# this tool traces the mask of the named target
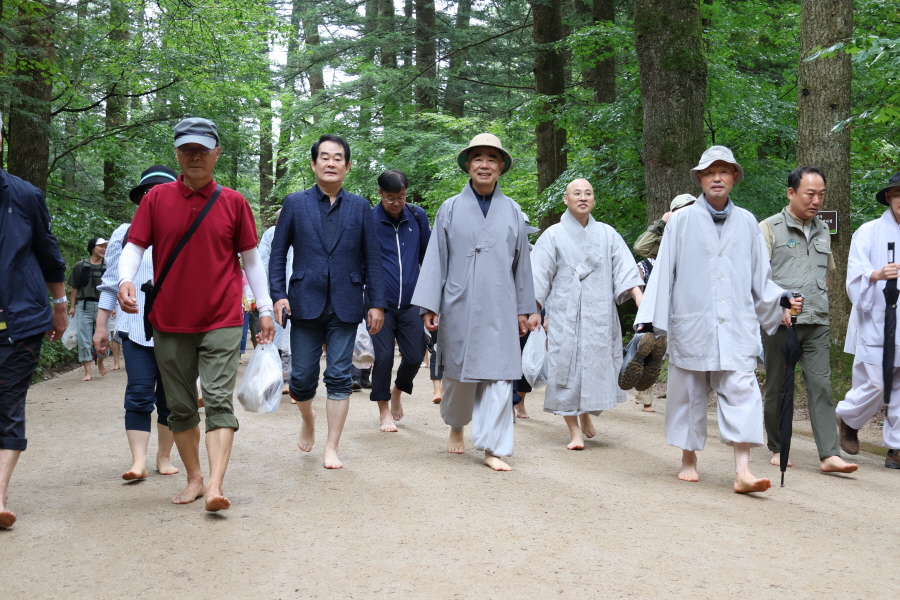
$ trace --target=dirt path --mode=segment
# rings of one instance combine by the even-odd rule
[[[253,415],[236,408],[241,423],[225,487],[234,508],[220,515],[206,514],[202,502],[176,507],[169,500],[183,486],[183,477],[154,475],[144,482],[125,484],[119,477],[129,464],[121,404],[124,370],[84,384],[77,370],[31,388],[28,405],[28,448],[15,471],[10,502],[20,519],[14,529],[0,532],[0,596],[3,600],[49,598],[281,598],[755,598],[900,598],[900,576],[894,567],[900,541],[900,527],[895,516],[900,473],[884,470],[881,457],[859,455],[860,471],[852,477],[819,475],[813,441],[795,437],[787,486],[753,498],[732,493],[732,451],[718,442],[714,416],[710,422],[710,440],[700,457],[701,483],[689,484],[675,480],[681,452],[664,444],[664,400],[658,401],[656,414],[642,413],[631,401],[597,418],[598,436],[581,452],[566,451],[567,431],[561,418],[540,411],[543,393],[530,394],[526,404],[533,418],[517,423],[512,473],[489,472],[474,451],[455,457],[444,452],[447,431],[430,399],[431,385],[422,369],[398,434],[379,433],[375,408],[364,394],[354,394],[340,454],[346,468],[329,472],[320,467],[325,425],[322,394],[315,401],[320,413],[317,444],[310,456],[297,450],[299,412],[286,401],[275,414]],[[754,450],[752,467],[757,475],[778,476],[764,449]]]

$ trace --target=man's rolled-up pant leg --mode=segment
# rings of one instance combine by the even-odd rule
[[[446,377],[443,380],[443,397],[440,408],[441,415],[445,423],[455,429],[461,429],[472,420],[478,383],[472,382],[462,382]]]
[[[472,434],[473,444],[476,449],[497,456],[511,456],[513,452],[514,424],[512,408],[512,381],[478,382],[475,396],[472,423]]]
[[[125,430],[151,432],[152,413],[158,399],[157,392],[157,385],[159,374],[153,347],[139,345],[130,338],[129,334],[123,333],[121,339],[127,377],[124,399],[125,419]]]
[[[707,436],[707,403],[711,389],[709,383],[709,372],[691,371],[677,367],[669,363],[665,425],[667,444],[686,450],[695,451],[703,450]]]
[[[422,320],[418,313],[420,309],[416,306],[411,306],[398,312],[395,336],[401,353],[401,361],[397,371],[395,382],[396,387],[404,393],[412,394],[413,388],[413,382],[420,368],[424,358],[426,341]]]
[[[153,327],[154,351],[161,378],[165,389],[167,406],[170,412],[168,419],[168,426],[173,433],[185,432],[199,425],[200,419],[198,411],[197,379],[199,375],[199,360],[197,348],[200,334],[162,332]],[[204,396],[206,382],[204,380]]]
[[[800,364],[806,389],[811,426],[820,460],[833,456],[840,456],[839,443],[837,431],[835,408],[832,395],[830,360],[830,333],[828,325],[802,325],[799,332],[803,353],[800,359]]]
[[[785,360],[782,351],[787,339],[787,329],[780,325],[773,336],[762,331],[762,339],[765,356],[766,379],[764,389],[764,421],[769,450],[774,453],[780,452],[780,413]]]
[[[371,376],[371,386],[370,401],[386,401],[391,399],[391,378],[394,360],[394,342],[396,337],[398,324],[396,310],[390,307],[385,310],[383,326],[377,333],[371,336],[373,344],[375,358]]]
[[[76,328],[78,340],[78,359],[80,363],[89,362],[93,360],[92,348],[93,344],[92,340],[97,308],[97,303],[93,301],[79,300],[76,304],[74,319],[76,323]]]
[[[764,430],[762,414],[762,397],[754,371],[715,371],[709,373],[711,386],[718,394],[718,419],[721,443],[728,445],[739,443],[748,443],[752,447],[761,447],[764,442]]]
[[[240,355],[239,347],[242,334],[242,326],[216,329],[199,334],[198,355],[198,365],[204,401],[206,432],[221,428],[239,429],[238,421],[234,414],[233,399]]]
[[[38,334],[15,342],[9,354],[0,365],[0,449],[24,451],[27,447],[27,439],[25,435],[25,418],[26,396],[34,373],[39,363],[43,334]]]

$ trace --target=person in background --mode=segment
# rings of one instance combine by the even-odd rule
[[[93,360],[92,341],[97,318],[100,293],[97,288],[101,283],[106,267],[104,258],[108,241],[103,238],[92,238],[87,245],[89,257],[76,263],[69,275],[67,283],[71,287],[69,317],[74,317],[78,333],[78,359],[82,364],[84,371],[83,382],[92,380],[91,364]],[[105,377],[104,355],[98,353],[97,358],[98,373]]]

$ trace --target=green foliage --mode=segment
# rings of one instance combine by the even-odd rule
[[[37,383],[47,378],[50,372],[67,369],[78,364],[78,353],[77,348],[70,350],[66,348],[60,341],[50,342],[45,338],[42,343],[39,363],[32,378],[32,383]]]

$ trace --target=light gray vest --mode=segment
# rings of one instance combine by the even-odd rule
[[[810,238],[808,243],[801,224],[784,208],[782,212],[766,219],[773,229],[774,235],[771,264],[773,281],[778,285],[788,291],[802,293],[804,298],[803,309],[797,320],[798,324],[828,324],[829,307],[826,289],[826,275],[830,251],[830,235],[826,225],[818,217],[812,220]]]

